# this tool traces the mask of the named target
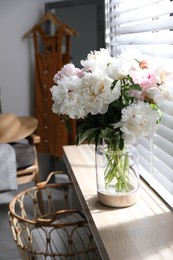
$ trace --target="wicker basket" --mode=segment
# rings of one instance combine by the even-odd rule
[[[25,190],[14,197],[9,206],[9,212],[10,224],[15,241],[21,253],[22,259],[81,259],[101,259],[96,245],[85,216],[81,210],[77,209],[72,209],[69,200],[69,194],[73,187],[70,181],[62,183],[48,183],[48,182],[52,175],[58,174],[62,174],[62,172],[52,172],[48,177],[47,181],[40,183],[35,187]]]

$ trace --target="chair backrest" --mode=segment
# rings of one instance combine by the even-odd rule
[[[24,144],[23,146],[24,146],[22,149],[22,144],[18,147],[21,151],[19,154],[20,157],[20,153],[25,153],[25,154],[27,158],[27,151],[28,149],[28,152],[31,153],[33,149],[34,157],[34,161],[32,165],[30,165],[31,158],[28,157],[29,159],[29,163],[27,163],[27,160],[24,160],[26,164],[26,167],[23,166],[22,169],[20,166],[17,170],[17,182],[18,184],[22,184],[33,181],[37,184],[39,180],[39,165],[38,161],[37,150],[36,146],[40,141],[40,137],[34,134],[33,134],[25,138],[28,140],[30,147],[28,147]],[[27,147],[27,150],[25,151],[23,151],[26,149]],[[32,149],[32,150],[30,149],[31,147]]]

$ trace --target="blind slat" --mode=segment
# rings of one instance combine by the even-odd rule
[[[167,191],[169,191],[172,195],[173,193],[173,182],[167,178],[162,173],[161,175],[159,171],[155,171],[155,174],[154,172],[153,177],[158,178],[156,179],[160,182],[158,183],[161,183],[163,187],[167,189]]]
[[[155,146],[157,147],[157,146],[159,147],[168,154],[171,154],[169,155],[173,156],[173,143],[172,143],[167,139],[165,139],[165,138],[161,136],[156,134],[156,136],[152,139]]]
[[[155,161],[153,161],[153,175],[157,173],[155,172],[159,173],[160,179],[166,179],[171,182],[173,183],[173,177],[171,168],[169,167],[165,164],[158,158],[155,158]],[[164,169],[164,173],[163,171],[160,171],[160,169]]]
[[[151,175],[144,167],[140,166],[140,172],[141,176],[145,179],[154,190],[159,191],[160,196],[172,207],[173,207],[173,196],[171,192],[170,192],[172,189],[172,183],[169,182],[168,187],[168,189],[166,186],[166,188],[158,181],[157,181],[156,177]]]
[[[162,30],[169,29],[173,29],[173,16],[167,16],[169,17],[165,17],[155,20],[147,20],[140,22],[130,23],[127,25],[122,26],[114,28],[114,33],[117,35],[127,34],[134,33],[138,33],[145,32]],[[115,27],[116,25],[114,22],[113,26]]]
[[[115,37],[115,38],[111,43],[112,45],[116,44],[117,45],[129,45],[133,44],[137,45],[149,44],[171,44],[173,41],[173,31],[162,31],[162,33],[155,33],[149,32],[133,34],[120,35],[119,37]],[[115,36],[113,35],[115,34],[110,34],[111,37]]]
[[[128,12],[128,11],[138,9],[145,6],[149,6],[149,7],[153,4],[155,3],[156,4],[163,1],[164,0],[147,0],[143,1],[135,0],[117,1],[115,1],[117,0],[113,1],[112,5],[109,6],[113,9],[117,8],[117,14],[120,14]]]
[[[112,13],[111,18],[116,17],[114,20],[114,24],[116,25],[120,25],[131,22],[139,21],[150,18],[157,17],[172,13],[173,11],[173,2],[168,2],[168,4],[166,6],[164,1],[162,1],[156,4],[155,3],[150,6],[147,6],[143,7],[139,10],[134,10],[134,9],[120,15],[118,15],[117,11],[119,10],[116,7]]]
[[[171,101],[164,101],[160,106],[160,108],[163,110],[161,111],[165,111],[163,112],[169,115],[172,116],[173,116],[173,102]]]
[[[162,111],[163,114],[161,123],[172,130],[173,128],[173,117],[170,115],[163,112]]]
[[[168,141],[168,142],[173,143],[173,138],[172,129],[171,129],[166,126],[162,124],[160,124],[156,135],[156,140],[159,142],[160,137],[162,137]]]
[[[171,171],[172,173],[173,163],[173,156],[169,155],[164,151],[158,147],[154,147],[154,152],[153,150],[154,156],[152,157],[154,157],[152,161],[154,167],[158,168],[160,172],[163,172],[161,173],[165,174],[165,169],[166,171],[165,167],[170,170],[169,171],[169,172]],[[160,161],[163,163],[163,166],[159,168],[158,167],[157,162]],[[173,175],[172,176],[173,178]]]

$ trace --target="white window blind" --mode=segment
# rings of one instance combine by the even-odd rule
[[[116,56],[122,50],[128,47],[132,48],[136,48],[145,53],[156,56],[168,61],[173,71],[173,1],[167,0],[105,0],[106,12],[106,46],[112,56]],[[151,140],[143,137],[139,138],[138,143],[140,158],[140,174],[163,198],[172,208],[173,206],[173,101],[166,101],[160,106],[163,113],[163,117],[160,125],[155,137]],[[173,89],[173,80],[170,85]]]

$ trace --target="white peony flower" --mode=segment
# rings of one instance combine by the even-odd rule
[[[130,72],[132,64],[123,60],[114,59],[111,63],[107,66],[106,71],[109,77],[113,79],[114,80],[120,80],[125,78]]]
[[[137,101],[139,102],[136,104],[134,103],[127,107],[123,109],[122,110],[122,120],[123,126],[120,128],[123,133],[124,142],[127,143],[133,143],[137,137],[142,136],[140,135],[147,136],[153,136],[157,128],[157,120],[159,120],[160,116],[155,109],[154,111],[149,104],[141,101]]]
[[[83,85],[82,94],[85,100],[85,103],[86,111],[94,115],[99,113],[103,114],[107,112],[109,104],[113,102],[115,100],[119,98],[120,94],[120,88],[116,86],[113,90],[111,89],[112,83],[112,79],[110,78],[100,70],[96,70],[92,73],[86,73],[84,77],[82,79],[83,83],[81,84]]]
[[[107,66],[114,58],[111,57],[107,49],[102,48],[98,51],[91,52],[87,55],[87,59],[83,60],[81,60],[81,64],[84,68],[85,71],[92,71],[99,68],[100,69],[104,70]]]
[[[78,118],[82,118],[86,116],[85,108],[83,103],[83,99],[81,99],[81,87],[82,89],[81,83],[82,83],[81,79],[76,76],[74,76],[70,78],[70,80],[66,77],[59,81],[59,85],[54,85],[51,89],[52,96],[52,100],[54,101],[53,107],[52,108],[54,113],[57,113],[63,115],[67,115],[71,118],[73,119]]]

